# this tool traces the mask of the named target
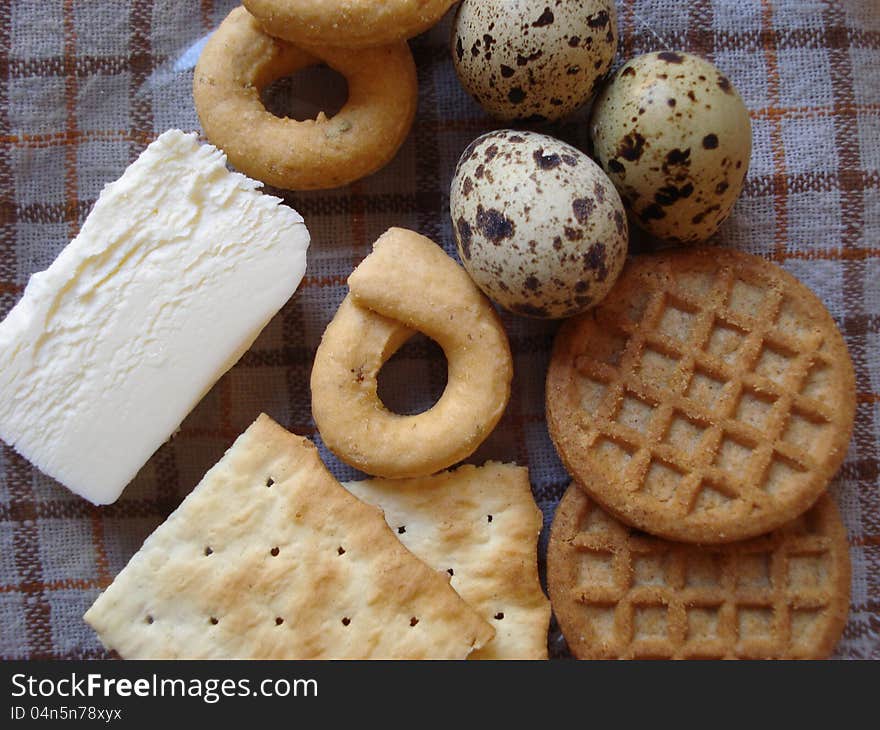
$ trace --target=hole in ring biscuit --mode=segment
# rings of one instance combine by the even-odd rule
[[[262,90],[261,99],[266,109],[276,117],[304,121],[316,119],[322,111],[328,120],[336,116],[348,100],[348,86],[344,76],[324,64],[314,66],[310,66],[276,80]]]
[[[379,373],[378,378],[378,397],[388,410],[401,415],[415,415],[426,411],[433,407],[442,395],[447,383],[447,364],[441,348],[434,341],[417,332],[413,337],[391,356]]]
[[[416,110],[418,92],[415,64],[406,42],[374,48],[355,50],[310,46],[308,51],[269,36],[244,8],[238,7],[231,12],[207,42],[195,69],[193,90],[197,113],[208,139],[226,153],[230,163],[244,174],[280,188],[299,190],[335,188],[377,171],[392,159],[409,132]],[[303,121],[277,117],[265,107],[260,93],[274,82],[300,70],[323,63],[346,78],[349,99],[332,119],[322,112],[314,119]]]
[[[509,399],[512,374],[512,360],[506,334],[493,307],[464,271],[431,240],[410,231],[392,228],[375,243],[374,250],[348,278],[350,291],[327,328],[317,352],[311,378],[313,416],[325,445],[345,462],[369,474],[392,478],[426,476],[446,468],[472,454],[500,420]],[[449,379],[441,397],[431,409],[416,415],[404,416],[390,412],[378,397],[377,375],[387,361],[414,333],[416,329],[440,344],[447,358]]]

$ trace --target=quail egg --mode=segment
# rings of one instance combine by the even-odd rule
[[[451,186],[451,212],[455,238],[462,263],[475,282],[492,300],[515,313],[536,318],[560,318],[572,316],[599,303],[613,286],[624,264],[628,247],[628,231],[625,211],[616,189],[598,165],[577,149],[552,137],[528,131],[501,130],[482,135],[467,147],[459,161]]]
[[[624,65],[597,99],[592,114],[590,133],[595,155],[616,186],[635,222],[654,235],[673,243],[693,243],[709,239],[730,214],[742,190],[750,160],[752,145],[749,111],[729,79],[710,62],[690,54],[666,51],[639,56]]]
[[[464,87],[491,115],[505,121],[520,120],[536,122],[559,119],[575,110],[593,96],[612,64],[618,41],[617,19],[614,0],[559,0],[552,2],[529,0],[464,0],[460,5],[453,24],[452,50],[454,66]]]

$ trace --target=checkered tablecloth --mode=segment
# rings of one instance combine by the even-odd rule
[[[743,197],[719,236],[719,244],[760,254],[783,266],[819,293],[845,334],[858,374],[858,417],[849,456],[832,486],[850,532],[853,575],[851,616],[837,656],[880,659],[880,496],[878,492],[880,421],[880,4],[875,0],[620,0],[621,58],[660,48],[689,50],[710,57],[733,79],[753,113],[754,157]],[[248,352],[184,422],[179,435],[157,452],[115,505],[97,509],[39,473],[11,449],[0,444],[0,656],[7,658],[106,657],[106,652],[80,617],[102,588],[262,410],[295,432],[320,440],[310,416],[309,374],[316,345],[345,292],[345,279],[382,232],[391,225],[417,229],[454,252],[448,209],[448,186],[459,154],[475,136],[496,126],[466,94],[456,80],[448,52],[449,18],[439,27],[412,42],[420,80],[420,110],[410,138],[389,168],[339,191],[285,195],[304,216],[313,236],[308,273],[299,291]],[[190,90],[199,43],[235,4],[225,0],[5,0],[0,3],[0,318],[13,307],[31,274],[46,268],[77,230],[103,185],[117,177],[153,138],[170,127],[199,130]],[[550,443],[543,416],[543,383],[556,325],[504,316],[517,366],[512,401],[498,429],[469,461],[512,460],[530,467],[534,493],[549,522],[568,479]],[[397,408],[425,406],[443,390],[446,365],[438,348],[423,338],[407,345],[383,372],[383,395]],[[547,131],[580,146],[586,146],[585,111]],[[322,447],[322,454],[338,478],[357,477]],[[564,644],[554,631],[550,652],[564,656]]]

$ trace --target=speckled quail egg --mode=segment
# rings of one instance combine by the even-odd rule
[[[690,54],[667,51],[640,56],[625,64],[598,97],[592,113],[590,132],[595,156],[615,184],[634,220],[653,235],[674,243],[694,243],[711,237],[731,212],[741,192],[750,162],[752,141],[749,111],[729,79],[710,62]]]
[[[628,247],[628,230],[625,212],[617,191],[598,165],[579,150],[552,137],[528,131],[500,130],[479,137],[465,149],[452,179],[450,204],[455,237],[462,263],[475,282],[493,301],[518,314],[539,318],[560,318],[572,316],[600,302],[614,284],[624,264]]]
[[[614,0],[464,0],[460,5],[453,24],[452,51],[455,68],[464,88],[492,115],[504,121],[520,120],[535,121],[556,120],[572,112],[593,96],[612,64],[618,41],[617,19]]]

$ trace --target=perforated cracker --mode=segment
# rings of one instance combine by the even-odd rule
[[[806,287],[778,267],[759,258],[735,251],[703,248],[633,259],[609,297],[598,309],[565,323],[557,337],[547,381],[547,418],[551,436],[569,472],[593,498],[625,522],[669,539],[706,543],[727,542],[762,534],[795,518],[815,502],[843,461],[852,431],[855,409],[855,376],[845,343],[828,311]]]
[[[473,659],[546,659],[550,605],[541,588],[537,562],[537,544],[544,518],[533,497],[526,468],[490,462],[480,467],[467,465],[429,477],[396,480],[376,479],[344,484],[358,498],[381,509],[387,522],[402,543],[429,566],[450,576],[452,586],[495,630],[495,638],[469,657]]]
[[[609,515],[574,484],[566,492],[554,518],[548,553],[548,586],[555,615],[572,652],[581,659],[634,659],[663,658],[692,659],[825,658],[833,651],[846,622],[849,601],[850,567],[846,534],[834,501],[826,493],[810,511],[769,535],[742,542],[716,546],[701,546],[665,541],[631,529]]]
[[[289,433],[264,414],[243,434],[172,515],[149,538],[84,617],[105,644],[125,658],[270,659],[464,658],[491,640],[495,630],[452,590],[447,575],[434,571],[405,549],[387,526],[380,512],[349,494],[324,467],[312,442]]]

